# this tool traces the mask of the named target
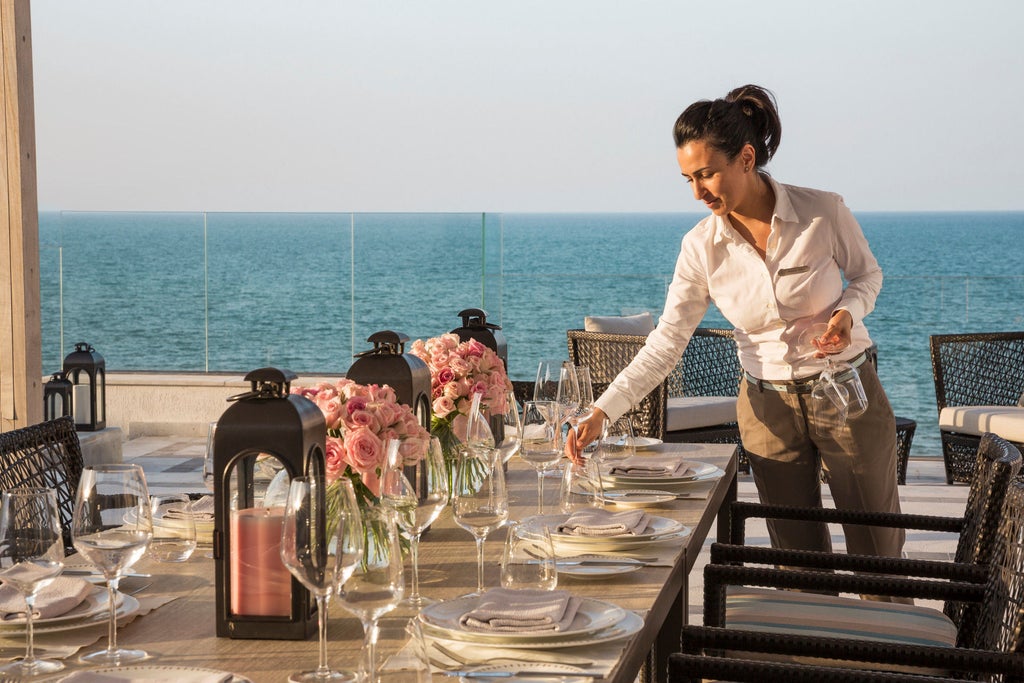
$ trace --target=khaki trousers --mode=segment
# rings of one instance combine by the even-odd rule
[[[863,415],[847,422],[846,427],[824,437],[815,432],[810,393],[784,393],[756,386],[742,379],[737,409],[742,442],[749,456],[752,474],[762,503],[821,508],[821,478],[829,485],[836,507],[877,512],[900,512],[896,469],[897,457],[894,413],[870,361],[858,368],[870,407]],[[777,548],[831,551],[831,538],[826,524],[781,520],[768,520],[768,529],[772,545]],[[901,556],[906,533],[901,529],[844,525],[847,553],[883,556]]]

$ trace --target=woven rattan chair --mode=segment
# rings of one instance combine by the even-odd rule
[[[873,639],[834,638],[711,627],[684,626],[682,630],[682,649],[685,654],[718,657],[725,654],[743,673],[732,680],[783,680],[773,677],[757,678],[755,672],[765,664],[753,660],[780,656],[836,662],[841,666],[891,670],[918,667],[943,675],[959,674],[971,680],[996,681],[1024,681],[1024,565],[1024,482],[1013,480],[1006,494],[990,569],[980,575],[976,565],[954,565],[960,570],[948,573],[946,581],[930,580],[919,582],[882,575],[863,578],[880,589],[879,593],[981,603],[977,619],[958,624],[955,644],[942,646],[926,645],[894,639],[887,642]],[[675,658],[670,655],[670,680],[678,682],[700,679],[703,662],[698,658]],[[771,570],[780,575],[816,577],[819,588],[836,587],[829,573]],[[814,679],[787,677],[787,681]]]
[[[998,544],[997,534],[1007,490],[1022,468],[1022,455],[1012,444],[992,434],[987,434],[982,438],[976,457],[975,474],[963,516],[958,518],[903,514],[858,512],[841,510],[795,508],[740,502],[732,504],[731,545],[713,544],[711,563],[705,568],[705,624],[721,626],[729,623],[729,586],[750,585],[761,576],[758,569],[737,564],[750,563],[819,569],[882,572],[898,576],[918,576],[914,572],[925,571],[927,576],[944,577],[944,572],[958,565],[990,566]],[[780,518],[807,521],[866,524],[923,531],[958,533],[959,537],[953,563],[936,563],[921,567],[913,562],[897,558],[883,558],[812,552],[791,551],[743,546],[745,521],[751,518]],[[949,601],[943,611],[957,625],[975,620],[978,606]],[[858,593],[856,576],[847,576],[848,581],[836,590]],[[752,598],[746,598],[747,609]]]
[[[944,408],[970,406],[1016,406],[1024,391],[1024,332],[997,332],[989,333],[935,335],[930,337],[930,347],[937,406],[940,416]],[[947,429],[940,429],[947,483],[970,482],[974,460],[973,455],[978,446],[979,434],[958,432]],[[1013,440],[1019,448],[1023,446],[1017,439],[1004,435]]]
[[[670,375],[635,406],[630,414],[636,434],[671,442],[730,443],[739,446],[739,460],[741,469],[748,472],[749,466],[740,440],[738,424],[734,421],[698,428],[670,431],[665,428],[668,399],[672,397],[737,397],[742,370],[739,363],[735,341],[730,329],[696,328],[680,362]],[[596,398],[625,367],[646,343],[646,336],[567,330],[569,355],[574,364],[589,366]]]
[[[66,552],[75,552],[71,543],[71,522],[75,497],[83,466],[83,458],[78,437],[72,417],[63,417],[54,420],[11,431],[0,433],[0,490],[6,491],[14,488],[27,486],[52,488],[56,491],[65,544]]]

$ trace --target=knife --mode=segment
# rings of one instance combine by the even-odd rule
[[[63,575],[74,576],[92,576],[103,577],[102,573],[97,570],[90,568],[71,568],[65,567],[62,572]],[[121,575],[121,578],[152,578],[152,575],[147,573],[139,573],[134,572]]]
[[[555,681],[569,681],[583,677],[588,678],[600,678],[599,674],[583,672],[575,673],[568,672],[564,669],[556,669],[546,670],[542,668],[516,671],[481,670],[450,670],[441,672],[444,676],[455,677],[495,679],[530,679],[535,680],[539,679]]]

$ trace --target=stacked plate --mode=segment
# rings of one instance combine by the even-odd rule
[[[686,537],[692,531],[679,521],[659,516],[650,516],[647,529],[639,534],[626,534],[607,536],[578,536],[557,531],[569,517],[568,513],[557,515],[541,515],[533,518],[548,528],[556,551],[573,555],[591,552],[602,552],[639,549],[654,542]]]
[[[613,468],[622,466],[622,461],[604,464],[601,469],[602,482],[605,488],[613,489],[642,486],[648,489],[674,489],[681,486],[716,480],[724,475],[724,470],[712,464],[695,461],[690,461],[679,463],[679,469],[684,474],[676,475],[658,474],[654,475],[628,474],[612,474]],[[670,462],[655,456],[643,456],[640,461],[648,461],[652,464],[658,464],[662,462]]]
[[[581,604],[573,621],[568,628],[558,632],[530,633],[491,633],[467,628],[460,623],[460,617],[478,607],[481,596],[466,596],[452,600],[429,605],[420,612],[419,617],[424,635],[439,640],[474,643],[483,646],[499,646],[503,648],[538,649],[549,649],[590,645],[621,639],[637,632],[643,625],[643,620],[639,616],[616,605],[604,601],[588,598],[581,598]]]
[[[72,630],[107,623],[109,612],[108,592],[105,586],[96,586],[86,599],[76,607],[62,615],[46,618],[37,618],[33,620],[33,631],[37,634]],[[24,616],[16,616],[0,621],[0,636],[9,637],[25,633]],[[116,612],[118,619],[137,613],[140,607],[139,602],[131,596],[118,593],[119,601]]]

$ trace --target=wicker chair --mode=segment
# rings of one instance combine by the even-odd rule
[[[941,416],[944,409],[968,406],[1016,406],[1024,391],[1024,332],[998,332],[992,333],[934,335],[929,338],[937,407]],[[946,428],[940,428],[947,483],[971,481],[973,459],[980,437],[979,433],[956,432]],[[1019,440],[1006,435],[1019,447],[1024,447]]]
[[[53,420],[0,434],[0,490],[4,491],[23,486],[48,487],[56,490],[66,552],[74,553],[71,541],[71,523],[76,492],[83,467],[83,456],[72,416]]]
[[[980,603],[977,621],[960,623],[955,645],[931,646],[893,639],[887,642],[871,639],[834,638],[709,627],[683,626],[682,650],[691,657],[669,656],[669,679],[675,683],[698,680],[716,670],[722,662],[710,661],[727,655],[734,671],[725,674],[731,680],[783,680],[779,669],[762,661],[766,656],[811,659],[814,666],[825,660],[843,668],[863,668],[904,671],[910,667],[920,667],[928,672],[986,681],[1024,681],[1024,551],[1024,483],[1015,479],[1007,491],[990,570],[979,574],[977,565],[953,565],[959,569],[948,574],[947,581],[916,582],[881,575],[861,578],[873,583],[885,593],[941,599],[966,600]],[[781,575],[816,577],[819,589],[830,583],[827,573],[772,570]],[[785,680],[840,680],[826,677],[815,679],[790,675]],[[855,677],[844,680],[875,680],[860,670]]]
[[[1022,455],[1008,441],[987,433],[982,439],[976,456],[975,475],[968,497],[964,515],[960,518],[771,506],[741,502],[732,504],[731,545],[713,544],[711,563],[705,568],[705,624],[721,626],[729,622],[729,604],[728,585],[748,585],[747,580],[761,578],[760,570],[736,564],[742,562],[812,569],[881,572],[902,576],[913,576],[920,570],[940,577],[951,567],[959,565],[991,566],[999,541],[997,531],[1000,523],[1007,490],[1022,468]],[[959,538],[953,564],[935,563],[921,567],[908,560],[749,547],[743,546],[745,521],[750,518],[774,518],[894,527],[924,531],[959,533]],[[944,613],[958,626],[976,619],[978,606],[950,600],[945,606]],[[856,593],[857,576],[846,576],[841,590]],[[744,606],[748,611],[757,597],[746,596]]]
[[[726,329],[696,328],[680,362],[669,376],[636,405],[630,413],[637,434],[672,442],[729,443],[738,445],[740,469],[749,471],[748,462],[740,440],[739,429],[735,421],[683,430],[667,431],[666,420],[668,399],[678,397],[736,397],[742,372],[732,332]],[[589,366],[596,398],[625,367],[646,343],[646,336],[590,332],[578,330],[567,330],[569,354],[574,364]]]

